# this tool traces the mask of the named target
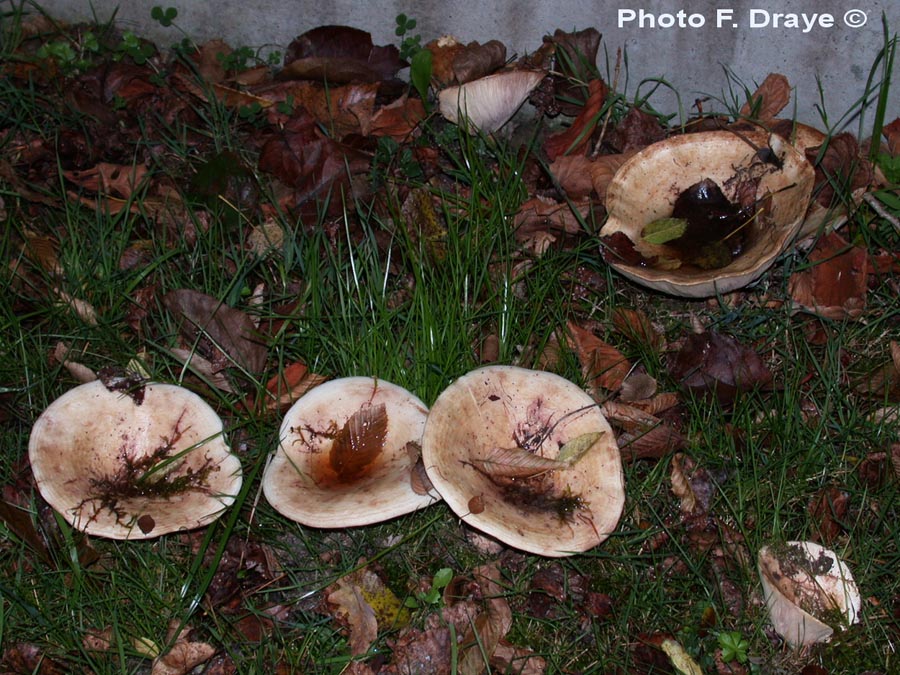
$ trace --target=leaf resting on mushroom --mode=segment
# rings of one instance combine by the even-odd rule
[[[495,447],[488,451],[486,457],[479,459],[473,459],[471,463],[478,470],[487,475],[496,477],[523,478],[532,476],[545,472],[567,468],[569,463],[540,456],[522,448],[503,448]]]
[[[600,439],[605,436],[605,432],[589,432],[580,435],[568,441],[561,447],[557,457],[557,461],[562,462],[568,467],[576,463],[593,448]]]
[[[684,235],[689,221],[685,218],[664,217],[655,220],[647,224],[643,230],[642,237],[646,243],[660,245],[679,238]]]
[[[341,481],[350,481],[362,476],[367,468],[383,451],[387,430],[388,421],[385,404],[362,407],[350,417],[335,437],[330,452],[329,459],[331,467],[336,473]]]

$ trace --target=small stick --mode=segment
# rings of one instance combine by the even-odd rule
[[[899,234],[900,232],[900,220],[896,217],[885,210],[883,206],[872,193],[866,192],[863,199],[878,215],[888,221]]]

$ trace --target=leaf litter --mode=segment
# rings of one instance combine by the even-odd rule
[[[63,124],[56,139],[10,131],[0,164],[0,178],[36,211],[63,206],[50,188],[61,179],[73,204],[114,215],[143,211],[151,222],[120,260],[121,269],[149,269],[144,282],[134,289],[130,321],[144,335],[157,301],[178,321],[178,338],[168,351],[224,393],[247,394],[249,378],[262,377],[266,394],[245,401],[247,409],[278,412],[327,377],[300,359],[274,364],[269,341],[278,328],[260,323],[249,301],[230,303],[194,289],[163,291],[140,242],[158,236],[195,246],[209,228],[213,206],[224,201],[238,206],[238,224],[259,256],[279,259],[292,232],[264,233],[261,225],[278,210],[295,215],[304,231],[321,227],[334,247],[342,236],[358,237],[358,222],[340,223],[345,210],[338,194],[365,201],[399,231],[370,181],[379,170],[393,190],[407,171],[416,169],[426,185],[408,191],[404,230],[425,244],[421,265],[442,265],[449,235],[445,216],[465,206],[471,186],[454,184],[444,149],[421,142],[429,108],[396,75],[406,66],[395,46],[374,46],[367,32],[331,25],[308,32],[290,44],[281,69],[227,67],[232,50],[224,42],[210,42],[191,52],[192,69],[153,50],[147,64],[126,59],[67,73],[72,108],[84,116],[83,124]],[[728,474],[691,459],[697,436],[685,428],[685,396],[713,401],[729,413],[745,398],[780,386],[762,346],[713,330],[685,336],[652,321],[642,310],[616,307],[605,326],[589,311],[556,327],[555,355],[541,354],[549,365],[568,354],[577,360],[584,381],[614,427],[623,457],[648,463],[668,461],[676,513],[667,517],[665,534],[651,543],[665,558],[654,571],[674,577],[683,563],[667,539],[706,557],[700,572],[718,589],[724,609],[736,620],[753,595],[733,582],[734,571],[750,558],[739,524],[722,515],[717,497]],[[530,264],[585,242],[585,224],[602,215],[606,186],[617,168],[636,151],[676,133],[656,115],[634,106],[607,118],[614,89],[592,69],[601,39],[596,29],[550,35],[534,54],[508,62],[505,45],[436,41],[430,44],[435,82],[456,86],[508,69],[542,69],[546,74],[529,94],[530,105],[546,118],[565,117],[563,126],[541,137],[536,146],[546,165],[529,167],[528,195],[510,213],[521,262]],[[347,630],[349,654],[366,655],[382,639],[391,647],[390,658],[352,663],[353,672],[448,672],[452,653],[458,657],[458,673],[482,673],[486,661],[501,672],[545,673],[545,657],[509,642],[513,620],[503,563],[494,561],[455,581],[439,610],[412,622],[391,610],[397,597],[369,566],[333,582],[318,609]],[[831,233],[801,251],[808,265],[788,278],[790,300],[795,310],[836,321],[872,318],[867,294],[883,275],[897,273],[896,250],[870,250],[863,237]],[[108,309],[64,282],[73,274],[62,251],[69,233],[57,230],[13,235],[20,252],[10,264],[16,303],[23,308],[48,295],[87,325],[102,323]],[[229,541],[226,555],[216,562],[216,579],[207,597],[210,611],[233,617],[265,605],[257,594],[281,573],[253,538]],[[816,168],[818,204],[833,208],[840,199],[836,184],[851,192],[868,189],[877,178],[856,137],[842,132],[804,151]],[[529,612],[542,620],[560,609],[535,598],[574,603],[584,629],[613,615],[618,601],[593,589],[584,575],[562,581],[556,565],[531,577]],[[356,475],[377,455],[388,420],[375,409],[365,409],[338,431],[329,461],[339,474]],[[817,537],[826,543],[854,536],[851,520],[859,516],[853,497],[837,482],[815,490],[805,505]],[[522,449],[497,449],[479,468],[502,478],[565,469],[593,444],[584,437],[567,453],[546,461]],[[250,115],[240,131],[246,154],[222,157],[198,129],[197,106],[215,99],[233,113]],[[170,636],[171,650],[154,656],[153,672],[185,673],[223,651],[184,629]],[[694,668],[680,641],[635,630],[632,651],[635,663],[656,663],[662,672]],[[775,127],[792,91],[786,77],[773,72],[750,97],[738,116]],[[4,500],[0,519],[43,560],[54,559],[61,544],[28,516],[30,505]],[[897,443],[887,439],[878,450],[861,457],[857,470],[871,486],[898,480],[900,456]],[[66,672],[67,668],[28,643],[5,647],[2,664],[14,672]],[[896,404],[900,369],[894,357],[854,384],[857,393]],[[144,136],[159,137],[175,122],[182,126],[195,165],[179,164],[141,143]],[[52,93],[59,63],[32,61],[4,64],[4,74]],[[241,639],[261,639],[297,609],[268,603],[261,619],[234,621]],[[92,376],[87,347],[62,343],[53,358],[80,379]],[[583,268],[572,273],[572,296],[596,297],[602,285]],[[561,523],[579,508],[578,495],[555,495]],[[272,182],[276,205],[265,204],[258,193],[257,174]],[[885,126],[889,152],[897,155],[898,121]],[[686,128],[721,127],[722,121],[700,114]],[[647,356],[663,360],[653,378],[640,370]],[[636,255],[626,242],[610,242],[610,252],[626,257]],[[385,146],[396,151],[386,170],[376,159]],[[671,240],[678,228],[669,223],[655,235]],[[658,391],[659,382],[678,385],[679,391]],[[490,507],[473,496],[472,512]],[[98,628],[96,649],[103,646],[103,630]]]

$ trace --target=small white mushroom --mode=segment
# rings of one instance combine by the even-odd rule
[[[440,112],[448,120],[456,124],[464,124],[470,133],[482,132],[489,135],[504,125],[522,105],[532,91],[546,75],[542,71],[512,70],[493,74],[461,85],[444,89],[438,95]]]
[[[94,535],[117,539],[145,539],[176,531],[193,529],[213,522],[232,504],[242,485],[241,461],[231,452],[224,438],[222,422],[214,410],[195,394],[174,384],[140,384],[130,391],[111,389],[99,380],[73,388],[51,404],[35,422],[29,442],[30,463],[39,492],[75,528]]]
[[[348,377],[321,384],[302,396],[287,412],[280,428],[279,445],[264,473],[262,484],[266,499],[281,514],[304,525],[321,528],[339,528],[364,525],[382,521],[425,507],[439,499],[434,493],[417,494],[411,475],[414,464],[407,446],[420,444],[428,410],[424,403],[408,391],[392,383],[369,377]]]
[[[860,595],[849,568],[835,553],[813,542],[792,541],[778,547],[763,547],[758,554],[758,566],[769,616],[776,631],[791,645],[800,646],[829,640],[835,628],[858,623],[861,604]]]
[[[436,399],[428,418],[422,443],[423,460],[430,479],[450,507],[463,521],[511,546],[540,555],[558,557],[584,551],[601,543],[614,531],[623,508],[625,496],[621,458],[611,428],[591,397],[570,381],[551,373],[508,366],[488,366],[471,372],[457,379]],[[586,438],[592,441],[589,449],[580,448],[574,461],[563,461],[559,453]]]

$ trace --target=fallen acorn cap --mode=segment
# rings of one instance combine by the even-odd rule
[[[439,92],[438,96],[440,113],[448,120],[456,124],[463,124],[470,133],[480,131],[486,134],[493,133],[505,124],[522,105],[532,91],[544,78],[546,74],[541,71],[525,70],[509,70],[490,75],[456,86],[449,87]]]
[[[573,383],[552,373],[509,366],[486,366],[463,375],[440,394],[429,414],[422,443],[423,460],[431,481],[453,511],[468,524],[513,547],[544,556],[559,557],[587,550],[604,541],[616,527],[624,505],[625,493],[621,457],[610,426],[592,398]],[[565,444],[588,435],[598,438],[585,454],[565,468],[540,469],[540,464],[553,464]],[[524,476],[518,469],[523,465],[535,467]]]
[[[366,525],[386,520],[427,506],[440,498],[434,493],[419,494],[412,488],[411,477],[428,412],[426,405],[409,391],[389,382],[369,377],[347,377],[326,382],[305,393],[287,412],[280,427],[279,444],[264,473],[262,484],[266,499],[279,512],[292,520],[311,527],[338,528]],[[411,457],[410,446],[416,449]]]
[[[606,195],[607,220],[600,232],[601,238],[623,233],[644,258],[666,257],[667,246],[647,243],[642,236],[644,228],[652,222],[672,215],[675,202],[684,191],[702,180],[710,179],[720,186],[728,199],[734,201],[735,191],[748,181],[758,181],[755,192],[757,200],[772,194],[767,223],[763,228],[757,222],[748,229],[749,243],[729,264],[717,269],[701,269],[688,265],[673,269],[636,264],[617,259],[614,252],[608,258],[609,264],[626,277],[642,285],[681,297],[706,297],[735,290],[751,283],[761,276],[796,237],[809,207],[815,172],[805,156],[779,135],[756,132],[709,131],[672,137],[644,148],[619,167],[608,187]],[[771,148],[777,163],[763,161],[757,154],[760,149]]]
[[[29,458],[36,484],[43,498],[77,529],[93,535],[116,539],[148,539],[171,532],[197,528],[213,522],[232,504],[242,485],[241,464],[225,442],[222,422],[213,409],[194,393],[173,384],[144,383],[127,392],[107,387],[99,380],[75,387],[51,403],[34,424],[29,441]]]

